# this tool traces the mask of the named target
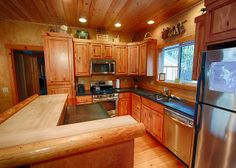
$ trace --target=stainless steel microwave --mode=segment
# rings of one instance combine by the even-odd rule
[[[91,74],[115,74],[115,60],[111,59],[91,59]]]

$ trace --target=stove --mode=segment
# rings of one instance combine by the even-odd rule
[[[114,117],[117,115],[118,97],[118,93],[114,93],[113,90],[113,82],[111,81],[98,81],[94,82],[91,82],[91,86],[90,88],[93,94],[93,103],[97,103],[101,105],[108,113],[110,117]]]

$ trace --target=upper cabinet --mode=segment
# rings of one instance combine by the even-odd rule
[[[114,54],[113,54],[116,61],[116,75],[127,75],[128,73],[128,49],[126,45],[115,45],[113,50]]]
[[[235,20],[236,14],[236,1],[228,0],[212,1],[212,2],[208,0],[206,3],[207,11],[207,15],[206,22],[209,23],[206,27],[206,42],[209,43],[222,42],[231,41],[236,39],[236,24]]]
[[[69,97],[69,98],[73,98],[74,94],[73,85],[74,87],[74,78],[73,57],[73,47],[72,38],[71,36],[58,33],[48,33],[48,34],[44,36],[44,46],[45,64],[47,80],[47,85],[48,93],[51,94],[55,94],[68,93]]]
[[[90,46],[90,57],[93,58],[100,58],[111,59],[112,57],[112,45],[108,44],[95,43],[91,43]]]
[[[139,45],[137,44],[131,44],[133,45],[129,45],[128,48],[128,75],[138,75],[139,71],[138,72],[139,64]]]
[[[152,76],[154,75],[155,60],[156,56],[156,40],[148,40],[141,43],[139,49],[140,53],[139,58],[139,75]]]
[[[46,69],[47,83],[55,85],[56,84],[72,84],[73,82],[73,54],[72,38],[62,37],[45,36],[44,40],[45,64]]]
[[[89,76],[90,74],[90,70],[89,53],[89,44],[87,43],[80,43],[74,42],[74,55],[75,71],[75,75],[78,76]]]

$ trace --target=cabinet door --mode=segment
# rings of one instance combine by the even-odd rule
[[[88,76],[90,75],[89,60],[89,45],[84,43],[74,43],[74,49],[75,71],[75,75],[78,76]]]
[[[67,86],[63,86],[51,85],[53,86],[48,86],[47,90],[48,92],[48,94],[63,94],[67,93],[68,94],[68,98],[72,98],[74,97],[73,88],[73,87],[69,85]]]
[[[155,137],[161,142],[162,142],[163,132],[163,114],[161,114],[157,112],[150,109],[149,116],[149,127],[148,125],[150,133]]]
[[[222,42],[227,41],[231,41],[236,38],[236,24],[235,20],[236,14],[236,2],[234,1],[217,1],[211,5],[207,8],[209,12],[207,14],[207,20],[206,22],[210,24],[207,24],[207,42],[211,42],[220,41]]]
[[[146,75],[147,73],[147,44],[145,43],[143,44],[141,44],[140,47],[139,63],[139,75]]]
[[[132,105],[131,114],[136,120],[140,122],[141,118],[141,111],[140,113],[141,109],[141,97],[135,94],[132,94],[132,103],[131,103]]]
[[[44,45],[45,53],[45,63],[46,69],[47,83],[50,84],[71,84],[73,81],[73,52],[72,39],[66,38],[46,37],[45,38],[45,47]]]
[[[103,54],[103,58],[106,58],[111,59],[112,57],[112,45],[103,45],[103,52],[102,50]]]
[[[118,114],[119,116],[123,115],[127,115],[130,114],[130,109],[129,111],[130,107],[130,98],[120,98],[118,102]]]
[[[91,44],[90,47],[90,57],[93,58],[102,58],[102,44]]]
[[[128,74],[131,75],[138,75],[139,58],[139,46],[129,46],[128,49]]]
[[[128,53],[127,46],[115,46],[114,49],[114,54],[116,62],[116,75],[127,75],[128,73]]]
[[[142,105],[141,112],[141,121],[144,125],[147,131],[148,129],[149,131],[149,115],[150,111],[149,113],[150,109],[151,108],[146,107],[148,106]]]

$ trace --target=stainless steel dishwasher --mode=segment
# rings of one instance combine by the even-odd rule
[[[194,136],[194,132],[193,119],[192,119],[180,114],[177,112],[167,108],[165,109],[164,118],[164,134],[163,141],[165,146],[170,150],[184,162],[189,166],[191,165]]]

